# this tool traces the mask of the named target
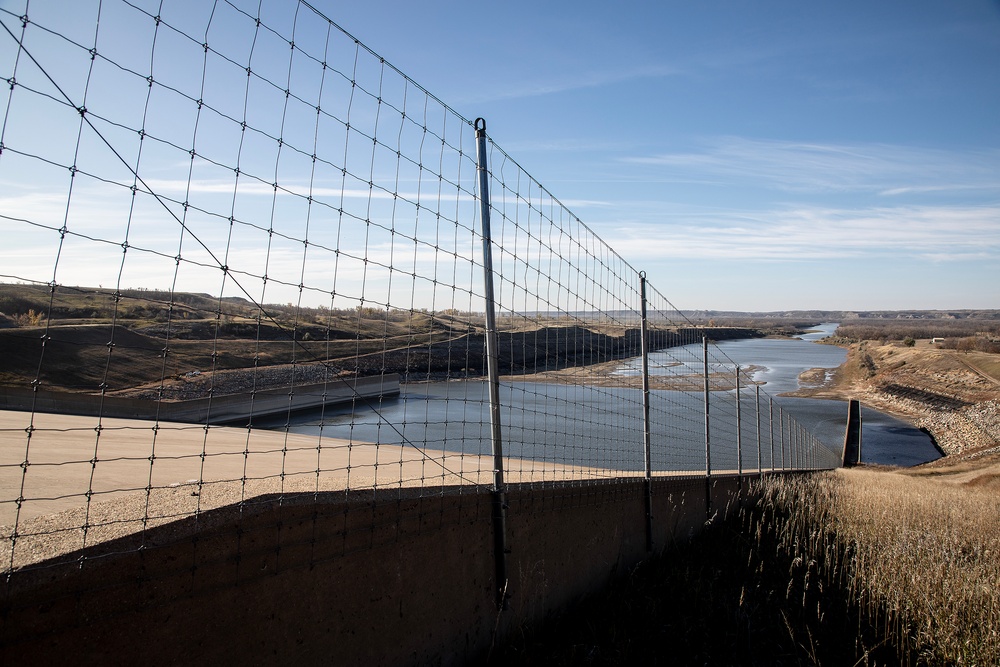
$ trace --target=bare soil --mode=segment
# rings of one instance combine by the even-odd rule
[[[899,417],[929,432],[947,456],[942,459],[916,468],[913,475],[932,469],[936,475],[954,475],[954,482],[991,486],[997,484],[995,476],[1000,473],[1000,355],[974,351],[966,352],[942,349],[925,339],[910,347],[900,343],[858,342],[849,344],[847,360],[821,385],[799,389],[793,396],[846,400],[855,399],[876,409]],[[816,374],[807,370],[807,375],[814,378]]]

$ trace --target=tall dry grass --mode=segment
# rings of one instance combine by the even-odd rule
[[[892,472],[851,469],[792,479],[773,478],[763,484],[759,517],[787,515],[786,524],[778,533],[780,549],[793,558],[793,577],[796,563],[807,565],[801,586],[807,589],[809,572],[815,570],[816,586],[823,584],[849,597],[846,602],[907,660],[919,664],[1000,665],[1000,497],[995,490],[953,485],[930,478],[918,478]]]
[[[808,475],[770,477],[753,486],[741,508],[717,519],[690,542],[679,543],[543,627],[526,628],[490,661],[497,665],[825,665],[979,665],[1000,665],[1000,498],[996,491],[952,485],[930,478],[916,478],[895,471],[855,469]]]

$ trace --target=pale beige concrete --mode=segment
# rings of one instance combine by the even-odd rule
[[[0,567],[26,564],[209,510],[270,494],[423,487],[429,494],[447,485],[490,486],[493,481],[493,465],[490,457],[394,445],[380,445],[265,430],[119,419],[7,411],[0,411]],[[552,462],[506,459],[506,480],[513,482],[624,477],[615,471],[560,465]],[[24,498],[19,511],[16,498]],[[11,559],[12,541],[17,555]],[[10,540],[16,526],[17,540]]]

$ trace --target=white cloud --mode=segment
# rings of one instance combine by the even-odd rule
[[[411,201],[437,201],[437,192],[398,191],[395,195],[380,188],[371,189],[315,187],[310,191],[308,184],[299,182],[279,183],[278,196],[291,196],[306,197],[310,195],[329,204],[330,200],[349,199],[368,199],[391,200],[396,196]],[[186,180],[148,179],[144,182],[154,194],[167,195],[174,199],[188,191],[192,193],[228,195],[232,196],[235,183],[222,181],[192,181],[189,186]],[[238,196],[261,196],[272,197],[275,193],[274,186],[251,180],[244,180],[239,183]],[[612,202],[593,199],[572,198],[558,201],[568,208],[601,207],[614,206]],[[512,205],[525,203],[514,194],[503,196],[494,184],[490,202],[495,208],[505,204]],[[456,195],[453,189],[444,199],[449,202],[460,201],[467,202],[478,201],[466,192]],[[466,186],[475,187],[470,181]],[[546,194],[546,201],[551,198]]]
[[[702,215],[666,225],[622,224],[613,246],[626,258],[684,258],[770,260],[841,259],[883,255],[906,256],[934,261],[995,258],[1000,262],[1000,207],[927,207],[910,206],[861,209],[842,209],[803,207],[774,210],[743,218]]]
[[[1000,192],[1000,150],[946,150],[884,144],[844,144],[762,140],[729,137],[712,141],[699,151],[671,153],[624,158],[623,162],[659,168],[670,174],[676,173],[684,179],[755,185],[778,190],[801,192],[869,192],[888,196],[921,193],[979,190]]]
[[[293,182],[280,182],[277,194],[281,196],[293,195],[307,198],[310,194],[315,198],[357,198],[392,199],[394,195],[379,188],[365,189],[314,187],[310,190],[307,183]],[[235,181],[195,181],[160,179],[146,179],[144,182],[153,193],[160,194],[170,193],[172,198],[187,191],[194,193],[233,195]],[[239,182],[237,194],[241,196],[273,196],[276,192],[273,186],[256,180],[244,179]],[[398,193],[403,197],[416,199],[417,193]]]

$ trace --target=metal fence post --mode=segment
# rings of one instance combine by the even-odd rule
[[[736,375],[735,381],[736,399],[736,428],[738,475],[738,484],[741,488],[743,481],[742,436],[741,402],[740,367],[737,363],[735,367]]]
[[[770,457],[770,468],[772,472],[775,470],[775,454],[774,423],[774,404],[773,397],[769,397],[769,423]]]
[[[646,281],[646,273],[640,271],[641,316],[642,387],[643,397],[644,431],[645,485],[646,507],[646,545],[647,551],[653,551],[653,519],[651,474],[652,470],[651,459],[650,391],[649,386],[649,363],[648,356],[649,352],[648,335]]]
[[[797,423],[794,423],[791,417],[788,417],[789,427],[789,454],[788,458],[789,464],[789,468],[793,470],[797,469],[797,458],[798,436]]]
[[[809,444],[808,433],[804,428],[800,426],[800,443],[798,459],[799,468],[808,469],[809,451]]]
[[[804,468],[806,464],[806,436],[809,435],[806,431],[806,427],[799,423],[799,450],[795,456],[795,460],[800,468]]]
[[[801,455],[801,435],[802,435],[800,426],[797,421],[794,425],[794,444],[791,453],[792,469],[799,469],[801,466],[800,453]]]
[[[793,419],[791,415],[787,416],[789,427],[789,441],[788,464],[790,469],[793,470],[797,469],[798,426],[798,425]]]
[[[761,448],[762,444],[761,437],[761,419],[760,396],[760,386],[759,384],[755,386],[756,429],[757,449],[757,461],[758,475],[762,477],[762,455]]]
[[[801,426],[797,421],[795,425],[796,429],[796,443],[795,450],[793,454],[793,459],[795,468],[798,469],[802,468],[803,431]]]
[[[794,457],[795,465],[796,469],[801,469],[803,466],[804,431],[800,423],[796,422],[796,447]]]
[[[795,449],[795,440],[796,436],[795,429],[795,425],[790,415],[784,415],[787,423],[787,455],[785,460],[786,464],[786,469],[791,470],[795,470],[795,459],[794,455]]]
[[[784,414],[780,404],[778,409],[779,415],[779,436],[781,469],[785,471],[785,437]]]
[[[710,393],[709,374],[708,351],[708,342],[707,335],[703,335],[702,339],[703,345],[704,396],[705,436],[706,491],[706,512],[708,517],[711,517],[711,475],[712,471],[711,462],[710,415]]]
[[[506,512],[507,507],[501,434],[498,359],[498,349],[493,278],[492,245],[490,225],[489,175],[487,163],[486,121],[478,117],[474,123],[476,134],[483,251],[484,294],[485,306],[487,366],[490,406],[491,440],[493,460],[492,515],[494,542],[496,601],[498,608],[502,609],[506,606],[508,577],[507,571]]]
[[[796,464],[798,469],[805,468],[806,454],[805,450],[806,446],[806,433],[801,424],[797,424],[798,435],[798,439],[796,455]]]

